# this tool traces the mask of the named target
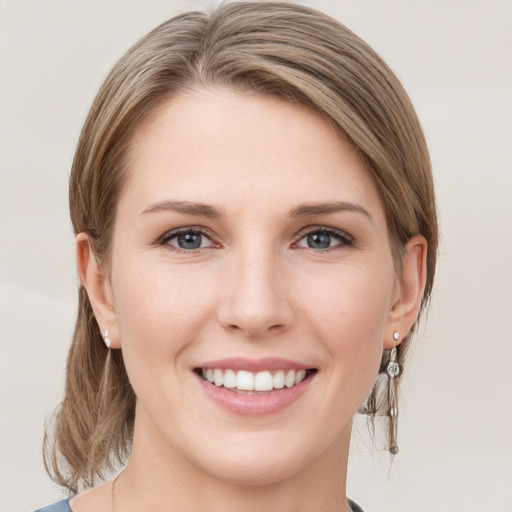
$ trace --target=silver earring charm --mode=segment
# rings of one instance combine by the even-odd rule
[[[400,373],[400,367],[399,363],[396,362],[397,353],[397,349],[396,347],[391,350],[390,358],[386,370],[389,377],[393,379],[395,377]]]
[[[105,330],[103,334],[104,343],[109,350],[111,346],[111,341],[109,337],[109,331],[107,330]]]
[[[398,408],[398,386],[396,378],[400,372],[400,366],[397,360],[397,346],[391,350],[389,361],[386,370],[388,377],[388,400],[389,408],[388,412],[389,422],[389,438],[390,436],[389,450],[392,455],[398,454],[399,450],[397,443]],[[393,336],[396,340],[395,334],[399,334],[396,330]]]

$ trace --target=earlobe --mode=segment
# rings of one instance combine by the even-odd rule
[[[427,241],[422,235],[416,235],[407,243],[403,257],[401,274],[398,278],[398,284],[397,293],[389,314],[388,325],[389,335],[385,337],[384,344],[384,348],[390,349],[397,345],[398,343],[393,333],[398,330],[401,339],[407,335],[417,318],[420,308],[426,281],[426,269]]]
[[[82,284],[86,290],[96,319],[102,335],[108,330],[110,343],[112,348],[118,348],[117,324],[112,292],[109,280],[105,272],[101,267],[95,255],[93,242],[87,233],[79,233],[76,237],[76,261],[79,277]]]

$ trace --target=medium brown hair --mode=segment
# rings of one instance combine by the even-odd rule
[[[198,88],[227,88],[238,92],[272,96],[307,107],[325,118],[362,158],[376,183],[385,208],[391,249],[398,272],[405,245],[414,234],[424,235],[428,243],[426,286],[422,302],[423,309],[431,293],[435,268],[438,234],[431,168],[426,142],[412,104],[395,75],[369,46],[340,23],[313,9],[287,3],[234,3],[221,6],[210,15],[198,12],[185,13],[163,23],[134,45],[113,68],[97,94],[81,133],[70,176],[70,212],[75,233],[87,232],[92,240],[97,261],[108,270],[110,249],[118,201],[126,176],[125,165],[131,139],[140,124],[177,93]],[[135,397],[126,373],[121,350],[107,351],[85,290],[81,285],[77,321],[67,364],[65,397],[45,438],[45,462],[48,471],[57,482],[73,491],[83,485],[91,485],[98,476],[129,455],[134,421]],[[360,411],[371,416],[388,414],[387,396],[383,386],[384,363],[371,393]],[[410,335],[401,342],[398,362],[403,366]]]

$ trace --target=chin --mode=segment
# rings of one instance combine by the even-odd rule
[[[291,432],[275,432],[271,434],[267,432],[235,432],[231,430],[225,435],[212,429],[208,438],[200,439],[198,435],[188,439],[178,447],[180,458],[193,464],[198,478],[202,478],[200,474],[207,475],[213,479],[235,485],[246,486],[262,486],[275,484],[284,481],[300,471],[315,458],[314,447],[308,445],[307,438],[297,437]]]
[[[300,471],[301,465],[295,460],[287,460],[283,459],[275,460],[261,460],[261,457],[254,457],[249,463],[247,458],[228,461],[228,463],[216,465],[211,472],[214,477],[234,485],[247,486],[269,486],[283,481]]]

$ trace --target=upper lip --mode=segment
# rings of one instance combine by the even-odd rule
[[[250,359],[242,357],[234,357],[203,362],[193,368],[216,369],[244,370],[254,372],[265,371],[290,370],[313,369],[313,366],[287,359],[271,357],[255,359]]]

